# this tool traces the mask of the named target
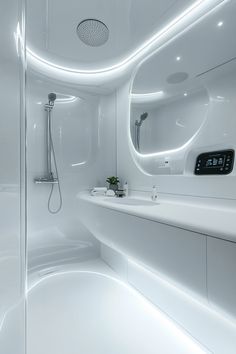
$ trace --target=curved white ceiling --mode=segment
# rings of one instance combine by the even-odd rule
[[[71,0],[66,1],[50,0],[39,1],[27,0],[27,24],[26,31],[28,63],[39,68],[46,74],[50,74],[55,76],[68,74],[67,80],[76,81],[76,77],[85,81],[93,81],[95,77],[101,81],[114,79],[115,71],[118,76],[134,63],[135,65],[162,43],[189,25],[217,5],[225,0],[122,0],[89,0],[85,1]],[[100,47],[90,47],[81,42],[77,36],[76,29],[79,22],[86,18],[96,18],[103,21],[110,28],[110,36],[108,42]],[[88,74],[93,74],[93,77],[88,78]],[[103,75],[102,79],[98,78],[99,74]]]
[[[199,23],[191,28],[191,30],[187,31],[173,41],[167,46],[141,65],[135,77],[132,91],[138,94],[143,94],[153,92],[162,92],[162,95],[158,95],[159,99],[165,99],[176,94],[182,94],[186,95],[189,88],[193,89],[203,84],[201,79],[204,73],[209,71],[213,75],[213,68],[217,68],[223,64],[235,58],[236,63],[236,48],[235,44],[236,22],[236,1],[227,1],[224,6],[219,7]],[[185,81],[177,83],[172,83],[168,82],[168,77],[180,73],[187,73]]]
[[[31,0],[27,0],[27,38],[28,46],[36,53],[42,57],[50,58],[67,66],[76,67],[82,69],[92,70],[104,67],[112,66],[129,55],[146,40],[195,1],[195,0],[97,0],[88,0],[84,1],[72,0],[63,1],[53,0],[43,0],[39,1]],[[86,18],[95,18],[104,22],[110,30],[110,34],[108,42],[100,47],[89,47],[80,41],[76,33],[77,25]]]

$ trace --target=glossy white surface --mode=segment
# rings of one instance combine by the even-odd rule
[[[218,149],[235,148],[235,121],[234,117],[235,105],[235,65],[231,63],[226,71],[220,70],[219,77],[211,79],[210,86],[210,104],[206,121],[204,127],[189,147],[176,152],[159,155],[141,155],[136,153],[129,135],[130,122],[129,119],[129,101],[128,97],[129,87],[129,82],[118,91],[117,98],[117,124],[118,174],[123,177],[123,182],[127,181],[130,187],[130,190],[149,191],[153,185],[157,185],[159,193],[165,193],[179,195],[185,195],[201,197],[236,199],[236,191],[234,187],[236,182],[235,173],[235,167],[231,174],[226,176],[196,176],[193,174],[196,158],[202,151],[215,151]],[[168,174],[164,172],[165,176],[157,175],[158,173],[163,172],[163,168],[166,158],[169,162]],[[222,94],[225,100],[217,99],[217,96]],[[184,170],[184,174],[178,176],[176,173]],[[215,203],[221,204],[220,200]],[[127,126],[127,130],[123,128]]]
[[[61,354],[76,354],[80,353],[87,354],[102,354],[106,353],[115,354],[142,354],[171,353],[180,354],[209,353],[173,322],[132,288],[118,279],[110,269],[100,262],[80,268],[64,271],[46,276],[34,284],[28,293],[28,332],[29,336],[28,351],[32,354],[50,354],[54,353]]]
[[[151,104],[143,104],[137,105],[131,104],[131,115],[130,122],[131,138],[134,143],[134,138],[135,120],[139,119],[140,116],[145,110],[148,114],[148,118],[144,121],[140,130],[140,148],[139,152],[142,154],[146,154],[157,153],[156,158],[158,158],[158,154],[163,155],[168,160],[168,155],[172,151],[181,150],[182,147],[190,145],[193,140],[202,128],[207,117],[209,102],[207,91],[203,88],[201,91],[195,92],[187,97],[178,97],[169,102],[155,102]],[[162,165],[160,160],[160,166],[164,169],[171,169],[171,163],[163,166]]]
[[[194,198],[182,199],[179,196],[179,199],[169,198],[170,199],[159,198],[156,203],[143,199],[143,205],[140,200],[138,205],[137,203],[132,201],[136,198],[129,198],[120,201],[112,200],[112,198],[93,197],[85,193],[78,194],[78,198],[79,204],[85,202],[85,206],[90,204],[94,204],[101,207],[115,210],[122,213],[128,214],[153,221],[200,233],[215,237],[224,238],[236,242],[236,227],[235,222],[236,214],[235,203],[222,205],[220,204],[212,203],[210,199],[195,200]]]
[[[194,2],[194,0],[188,1],[164,0],[158,1],[148,0],[145,5],[142,1],[132,0],[127,1],[123,0],[118,3],[114,0],[108,1],[102,0],[90,0],[82,4],[75,0],[70,0],[66,3],[53,0],[49,2],[40,2],[35,4],[33,0],[28,0],[28,19],[27,24],[29,31],[28,39],[30,48],[44,56],[50,55],[55,58],[65,62],[89,69],[93,69],[98,67],[111,65],[119,61],[124,57],[131,53],[153,34],[171,19]],[[108,27],[110,31],[109,39],[107,43],[99,48],[91,48],[80,41],[76,33],[76,28],[79,23],[86,18],[95,18],[104,22]]]
[[[86,10],[85,17],[98,16],[102,14],[103,19],[111,29],[111,36],[114,42],[109,42],[102,48],[98,47],[96,51],[83,47],[83,50],[76,50],[78,41],[76,34],[76,27],[81,19],[77,20],[76,11],[78,4],[71,0],[73,7],[68,6],[65,8],[57,3],[53,8],[47,3],[37,8],[29,6],[34,3],[29,1],[28,6],[33,12],[27,22],[30,26],[26,30],[33,35],[27,49],[28,64],[43,75],[63,81],[72,82],[77,84],[96,85],[97,90],[100,83],[110,90],[120,84],[126,75],[127,77],[138,63],[154,50],[161,47],[166,42],[197,21],[217,6],[223,3],[223,0],[198,0],[189,2],[184,1],[180,3],[175,1],[149,1],[148,6],[143,6],[142,2],[120,2],[115,8],[115,12],[122,15],[123,21],[114,17],[110,6],[95,8],[90,1],[79,8],[79,14]],[[67,49],[66,53],[70,53],[68,58],[61,49],[61,40]],[[142,16],[141,23],[145,23],[145,28],[136,20]],[[110,54],[110,50],[117,55],[118,60]],[[95,62],[90,65],[90,58],[96,58]],[[58,21],[51,18],[56,12]],[[34,45],[32,41],[37,42],[36,48],[29,47]],[[35,29],[39,28],[42,32],[36,33]],[[153,17],[155,12],[155,22],[150,21]],[[121,52],[117,53],[117,48],[121,48]],[[114,6],[113,0],[109,5]],[[62,21],[64,25],[62,29],[61,25]],[[60,20],[63,15],[63,21]],[[157,17],[159,21],[156,23]],[[74,56],[76,51],[76,58]]]
[[[228,315],[236,319],[236,280],[235,276],[236,262],[236,243],[229,242],[224,240],[209,239],[207,244],[208,262],[208,282],[209,280],[208,292],[209,300],[213,306],[223,308],[224,308]]]
[[[74,272],[64,264],[99,256],[99,243],[92,234],[115,249],[159,272],[189,295],[198,295],[214,309],[222,308],[229,316],[235,316],[234,283],[235,245],[219,239],[236,240],[235,216],[236,172],[222,178],[193,176],[194,161],[201,151],[226,148],[236,148],[235,137],[236,85],[235,60],[194,80],[196,76],[235,56],[235,1],[209,0],[185,1],[170,0],[86,1],[27,1],[27,144],[24,140],[24,119],[20,120],[19,57],[22,44],[18,14],[24,1],[9,0],[1,3],[0,66],[1,76],[0,167],[0,354],[24,354],[24,282],[25,242],[20,221],[27,217],[27,249],[28,271],[37,283],[29,292],[28,325],[29,354],[98,354],[156,354],[158,348],[162,354],[204,352],[165,318],[168,330],[160,319],[162,314],[142,300],[102,266],[97,263]],[[155,156],[140,156],[133,148],[129,133],[130,123],[130,82],[132,73],[140,62],[159,47],[159,52],[144,65],[134,84],[134,93],[163,92],[159,97],[164,105],[160,117],[164,119],[158,137],[154,130],[146,155],[154,153]],[[211,343],[207,338],[215,319],[205,322],[198,312],[191,312],[168,286],[164,293],[158,281],[149,286],[148,276],[138,274],[130,262],[120,265],[118,256],[113,263],[120,274],[128,273],[129,281],[141,291],[150,295],[150,299],[182,324],[193,333],[200,332],[205,344]],[[58,97],[53,114],[53,134],[63,194],[63,211],[57,215],[50,215],[47,210],[48,186],[35,186],[33,179],[45,173],[45,113],[43,107],[49,92],[56,92]],[[95,186],[103,186],[108,175],[118,175],[129,183],[131,195],[133,189],[151,192],[154,183],[160,196],[162,192],[208,197],[213,199],[163,200],[154,204],[147,199],[129,198],[122,200],[82,196],[78,201],[76,195]],[[106,46],[97,49],[86,47],[76,37],[76,26],[84,17],[100,17],[110,28],[110,39]],[[217,326],[213,353],[231,353],[235,343],[231,329],[223,331]],[[20,207],[24,205],[24,159],[21,154],[27,148],[27,216]],[[178,85],[169,85],[168,76],[179,71],[187,72],[189,79]],[[158,176],[167,158],[169,165],[168,176]],[[196,10],[180,18],[181,11],[194,4]],[[208,10],[223,3],[207,17],[201,18]],[[195,89],[204,93],[204,99],[195,96]],[[230,198],[230,203],[216,198]],[[62,274],[45,275],[57,271]],[[98,93],[110,94],[98,97]],[[155,150],[151,150],[155,141]]]
[[[232,41],[236,30],[235,23],[236,5],[234,1],[230,1],[219,7],[208,16],[194,25],[162,48],[139,66],[131,88],[131,93],[163,92],[153,103],[134,105],[130,94],[130,119],[131,137],[127,136],[128,144],[127,151],[129,150],[137,166],[146,173],[152,175],[167,174],[194,174],[194,163],[199,152],[213,151],[230,148],[235,148],[235,141],[233,132],[235,128],[235,122],[233,115],[235,108],[235,85],[236,51]],[[141,128],[141,148],[139,152],[135,151],[132,141],[134,141],[134,122],[142,112],[148,112],[148,116]],[[186,80],[170,84],[170,75],[178,75],[182,73],[186,75]],[[224,26],[218,27],[219,18],[224,18]],[[175,59],[179,56],[180,60]]]
[[[27,143],[28,207],[28,266],[30,270],[40,267],[44,267],[48,264],[69,262],[76,258],[98,254],[98,246],[89,233],[74,219],[73,199],[73,190],[84,184],[89,166],[97,159],[96,148],[98,144],[98,99],[76,94],[74,101],[62,101],[75,94],[73,90],[51,83],[44,82],[37,77],[28,72],[27,80]],[[58,97],[52,115],[52,131],[62,192],[63,204],[61,212],[56,215],[49,214],[47,206],[50,189],[50,185],[38,185],[33,182],[36,177],[44,177],[46,173],[46,113],[44,109],[48,93],[56,91]],[[56,208],[58,201],[58,190],[55,188],[51,204]],[[92,117],[96,117],[93,122]]]
[[[155,206],[158,204],[155,202],[142,199],[134,198],[128,198],[124,197],[122,198],[110,197],[108,198],[104,198],[103,201],[107,203],[122,205],[127,206],[141,206],[139,207],[146,206]]]
[[[70,86],[62,86],[54,82],[47,82],[28,71],[27,82],[27,155],[28,195],[28,266],[31,271],[39,268],[43,268],[50,264],[60,264],[97,256],[99,252],[98,243],[79,221],[77,217],[78,213],[76,199],[76,192],[98,185],[104,185],[106,177],[115,173],[115,124],[113,102],[113,95],[102,98],[97,96],[79,92]],[[56,92],[58,96],[52,114],[52,131],[62,192],[63,204],[61,212],[56,215],[51,215],[48,211],[47,206],[50,189],[49,185],[37,185],[33,182],[35,177],[43,177],[46,172],[46,115],[44,107],[49,92]],[[57,188],[55,188],[53,200],[54,206],[58,201]]]
[[[107,246],[102,243],[101,250],[101,257],[122,279],[132,285],[154,304],[187,330],[191,335],[202,343],[213,353],[218,354],[226,353],[227,354],[234,354],[235,351],[236,339],[235,333],[236,329],[236,321],[226,313],[225,308],[219,306],[215,307],[206,299],[200,298],[195,295],[191,296],[185,291],[183,291],[160,273],[154,272],[140,264],[127,258],[122,254]]]
[[[209,201],[197,201],[192,198],[192,203],[173,199],[168,202],[163,199],[155,207],[141,206],[142,211],[135,205],[117,204],[103,198],[81,195],[79,202],[81,206],[80,218],[91,231],[105,246],[102,246],[102,257],[122,278],[126,279],[162,309],[187,329],[191,334],[197,338],[215,353],[234,353],[236,328],[234,271],[235,267],[235,243],[197,233],[189,232],[183,229],[172,227],[148,220],[147,212],[155,209],[156,216],[165,203],[166,210],[170,206],[168,216],[170,221],[172,214],[176,215],[178,209],[181,216],[187,220],[193,215],[202,227],[202,220],[197,212],[193,212],[192,206],[201,209],[208,219],[210,207]],[[224,214],[212,204],[211,209],[217,213],[211,222],[216,224],[219,219],[225,226]],[[225,214],[229,213],[229,204],[225,209]],[[205,323],[204,327],[199,326],[199,323]],[[231,230],[233,223],[233,217],[231,223]],[[146,208],[146,216],[143,215]],[[126,198],[132,200],[136,198]],[[93,218],[88,217],[93,214]],[[172,209],[175,205],[176,210]]]
[[[182,96],[185,92],[190,93],[194,88],[204,86],[201,78],[199,75],[235,57],[236,53],[233,36],[236,30],[235,18],[236,4],[234,0],[227,1],[202,19],[173,40],[169,42],[140,66],[135,77],[132,89],[133,93],[141,93],[163,91],[163,94],[159,97],[159,101],[175,96],[175,95]],[[171,84],[167,81],[170,74],[182,72],[189,74],[187,80],[176,84]],[[224,19],[224,24],[221,28],[217,26],[219,19]],[[180,61],[175,59],[180,54]]]
[[[191,296],[185,291],[184,292],[160,274],[156,274],[134,262],[128,261],[127,267],[128,269],[128,281],[146,297],[187,330],[191,335],[202,343],[214,354],[234,354],[236,343],[236,323],[235,318],[230,317],[222,306],[215,307],[206,299],[199,298],[195,295]]]
[[[0,55],[0,103],[1,107],[0,124],[0,353],[9,354],[15,353],[24,354],[25,336],[24,299],[25,263],[25,255],[24,208],[23,204],[24,198],[24,180],[21,174],[24,170],[24,166],[19,164],[23,162],[24,136],[20,133],[24,128],[24,117],[21,109],[24,102],[24,92],[21,91],[23,84],[23,72],[21,62],[22,51],[18,53],[20,57],[17,56],[15,39],[13,34],[18,20],[20,29],[21,25],[20,11],[18,14],[18,5],[20,9],[20,1],[16,0],[10,0],[1,2],[0,20],[1,24],[0,43],[1,50]]]
[[[106,203],[102,198],[94,197],[84,196],[78,199],[79,211],[78,217],[84,224],[94,235],[98,240],[112,248],[122,253],[127,257],[140,262],[171,279],[187,291],[198,293],[206,298],[206,236],[181,229],[148,219],[147,212],[145,217],[143,212],[152,210],[153,215],[158,214],[158,210],[163,207],[163,203],[155,206],[135,206],[117,204],[107,201]]]

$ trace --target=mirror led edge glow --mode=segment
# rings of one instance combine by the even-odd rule
[[[77,69],[60,65],[56,63],[50,61],[40,56],[36,53],[32,51],[30,47],[26,47],[27,57],[28,61],[34,65],[43,69],[47,68],[48,70],[52,69],[62,71],[68,73],[88,76],[88,74],[99,75],[103,75],[107,73],[116,71],[125,70],[132,64],[136,61],[140,59],[146,54],[150,51],[155,49],[164,37],[171,34],[171,30],[177,32],[189,25],[200,18],[205,15],[213,9],[229,0],[197,0],[190,6],[179,15],[171,21],[164,27],[140,46],[132,53],[122,61],[114,65],[99,69],[93,70],[87,70]]]
[[[65,98],[57,98],[56,103],[71,103],[75,102],[80,98],[73,96],[69,96]]]
[[[148,103],[153,102],[163,97],[164,93],[163,91],[156,91],[158,92],[144,93],[143,94],[137,93],[131,93],[131,102],[135,104],[137,104]]]

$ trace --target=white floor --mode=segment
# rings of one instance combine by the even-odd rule
[[[205,350],[154,306],[135,291],[117,278],[110,268],[101,261],[97,260],[89,263],[84,263],[76,268],[71,266],[63,270],[42,276],[31,281],[31,287],[28,294],[28,353],[33,354],[165,354],[181,354],[210,353]]]

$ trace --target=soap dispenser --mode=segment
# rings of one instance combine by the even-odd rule
[[[127,180],[124,184],[123,188],[124,192],[124,196],[127,197],[128,195],[128,185]]]

